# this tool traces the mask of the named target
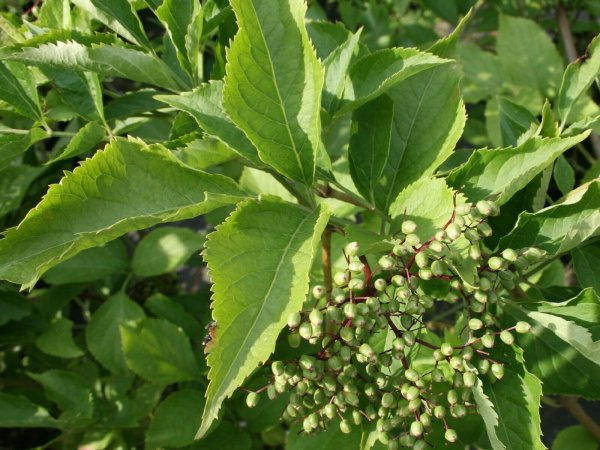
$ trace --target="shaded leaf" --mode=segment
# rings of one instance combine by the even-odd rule
[[[570,450],[574,448],[581,450],[598,450],[598,440],[582,425],[574,425],[562,429],[555,437],[552,445],[551,450]]]
[[[597,242],[586,246],[575,247],[571,252],[573,259],[573,266],[578,280],[582,287],[591,287],[595,289],[596,293],[600,293],[600,273],[597,271],[600,266],[600,246]]]
[[[47,162],[46,164],[48,164],[74,157],[95,149],[105,138],[105,131],[104,127],[95,122],[89,122],[78,130],[76,134],[62,151]]]
[[[574,188],[575,184],[575,177],[574,170],[566,159],[563,155],[560,155],[555,162],[553,170],[553,176],[557,186],[563,195],[567,194]]]
[[[17,134],[0,135],[0,170],[5,169],[11,162],[29,149],[34,144],[48,137],[48,133],[41,128],[34,127],[25,135]]]
[[[63,318],[59,318],[52,323],[48,329],[38,336],[35,342],[37,347],[43,352],[50,355],[62,358],[74,358],[84,355],[83,351],[78,347],[73,338],[72,332],[73,324],[70,320]]]
[[[0,327],[10,321],[15,321],[27,316],[31,313],[31,305],[27,300],[16,292],[6,290],[0,290]]]
[[[0,62],[0,99],[8,103],[15,108],[18,113],[35,121],[42,121],[42,116],[41,107],[33,79],[30,72],[26,70],[19,70],[18,63],[7,62]],[[27,90],[24,85],[31,86]]]
[[[23,396],[11,395],[0,393],[0,427],[5,428],[37,428],[41,427],[50,428],[59,428],[56,422],[50,415],[46,409],[33,403]]]
[[[84,381],[81,376],[74,372],[63,370],[51,370],[37,374],[30,373],[29,376],[38,382],[43,386],[47,398],[58,405],[63,412],[60,420],[92,418],[93,412],[93,397],[91,391]]]

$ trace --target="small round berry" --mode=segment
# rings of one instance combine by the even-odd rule
[[[375,289],[380,292],[382,292],[386,289],[387,285],[386,281],[382,278],[379,278],[375,280],[374,285]]]
[[[457,441],[458,437],[458,436],[455,430],[448,428],[445,432],[444,436],[445,438],[448,442],[453,443]]]
[[[258,404],[260,399],[259,395],[255,392],[249,392],[246,398],[246,403],[249,408],[254,408]]]
[[[451,344],[447,343],[443,343],[440,348],[441,353],[445,356],[450,356],[452,355],[454,350]]]
[[[414,261],[419,268],[422,268],[428,266],[428,258],[425,252],[418,252],[420,253],[416,253]]]
[[[494,347],[495,341],[495,336],[492,334],[486,334],[481,337],[481,342],[484,347],[490,349]]]
[[[473,318],[469,320],[468,325],[469,329],[476,331],[482,329],[484,325],[482,321],[480,319],[476,318]]]
[[[405,220],[402,224],[401,229],[402,233],[407,234],[413,233],[416,231],[417,227],[416,223],[410,220]]]
[[[517,254],[514,249],[508,248],[502,251],[502,256],[506,261],[511,262],[515,262],[518,258],[518,254]]]
[[[309,315],[309,319],[312,325],[321,325],[323,322],[323,315],[321,311],[316,308],[311,311]]]
[[[303,322],[299,327],[298,332],[301,337],[306,340],[310,339],[312,336],[313,331],[312,328],[311,324],[307,322]]]
[[[503,378],[504,374],[504,366],[501,364],[493,363],[491,366],[491,373],[499,380]]]
[[[444,406],[439,405],[435,407],[433,412],[434,416],[438,419],[442,419],[444,418],[446,414],[446,410],[444,407]]]
[[[418,277],[424,280],[429,280],[433,278],[433,275],[432,270],[431,270],[427,268],[422,268],[418,270]]]
[[[354,303],[346,303],[343,308],[344,314],[346,318],[351,319],[355,317],[358,313],[356,304]]]
[[[341,287],[347,284],[349,280],[348,274],[345,272],[338,272],[334,274],[333,280],[336,285]]]
[[[419,421],[413,421],[410,426],[410,434],[415,437],[420,437],[423,433],[424,432],[424,428],[423,424]]]
[[[418,373],[416,370],[412,369],[407,369],[404,373],[406,379],[411,382],[415,382],[420,378]]]
[[[352,257],[358,255],[359,249],[360,251],[360,246],[358,242],[350,242],[345,246],[344,251],[348,256]]]
[[[490,269],[495,271],[499,270],[503,268],[505,264],[505,261],[499,257],[493,256],[488,259],[488,265]]]
[[[453,241],[457,239],[461,236],[462,232],[461,227],[457,224],[453,222],[453,223],[449,224],[447,228],[446,229],[446,233],[449,239]]]
[[[419,245],[421,241],[420,240],[419,236],[413,233],[412,233],[410,234],[409,234],[405,237],[404,244],[409,247],[415,247]]]
[[[515,331],[520,334],[524,334],[530,331],[531,330],[531,326],[528,322],[522,321],[518,321],[515,327]]]
[[[297,333],[290,333],[288,336],[288,344],[289,344],[291,348],[297,348],[300,346],[301,342],[301,336]]]
[[[324,286],[320,285],[317,285],[313,287],[312,292],[313,297],[318,300],[324,298],[326,294],[326,290]]]
[[[354,261],[349,263],[348,268],[349,271],[355,273],[360,273],[362,272],[364,268],[364,264],[358,261]]]
[[[457,205],[456,204],[455,211],[456,215],[460,216],[464,216],[469,214],[473,205],[466,203],[462,203]]]
[[[475,373],[471,372],[465,372],[463,375],[463,380],[464,386],[468,388],[472,388],[475,384],[477,380]]]
[[[274,361],[271,366],[272,373],[276,376],[280,376],[284,374],[284,372],[285,364],[281,361]]]
[[[348,284],[348,288],[351,290],[360,290],[364,289],[365,285],[364,281],[362,279],[358,278],[354,278],[350,280]]]
[[[393,268],[394,266],[394,259],[387,255],[384,255],[379,259],[378,264],[383,270],[389,270]]]
[[[514,336],[509,331],[505,330],[503,330],[500,334],[500,338],[502,341],[503,342],[508,345],[512,345],[514,342]]]
[[[300,313],[298,312],[293,312],[295,313],[291,313],[288,317],[287,323],[289,327],[289,328],[293,329],[297,328],[300,324],[302,319]]]

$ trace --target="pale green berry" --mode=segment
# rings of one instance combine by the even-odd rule
[[[531,247],[526,250],[523,254],[527,259],[528,261],[533,263],[538,262],[543,256],[543,252],[538,249],[534,247]]]
[[[461,404],[457,404],[452,406],[451,411],[452,416],[456,418],[461,418],[466,416],[467,412],[466,407]]]
[[[311,311],[309,315],[309,319],[312,325],[321,325],[323,322],[323,316],[322,312],[318,309],[317,310],[316,308]]]
[[[381,398],[381,405],[386,408],[390,408],[395,404],[396,400],[393,394],[388,392],[385,392]]]
[[[409,381],[411,382],[415,382],[420,378],[418,373],[416,370],[412,369],[407,369],[404,373],[405,378]]]
[[[477,229],[480,234],[485,237],[489,237],[493,235],[493,231],[491,227],[488,223],[483,222],[477,225]]]
[[[404,244],[405,245],[409,247],[415,247],[419,245],[420,243],[420,239],[418,235],[414,234],[409,234],[405,237]]]
[[[448,428],[445,432],[444,436],[447,441],[451,443],[457,442],[458,436],[455,430]]]
[[[447,236],[446,231],[444,230],[438,230],[434,236],[436,241],[444,242],[446,240]]]
[[[481,337],[481,341],[482,345],[486,348],[493,348],[494,346],[495,340],[495,336],[491,334],[486,334]]]
[[[274,361],[271,366],[272,373],[276,376],[280,376],[284,374],[284,370],[285,366],[283,362],[281,361]]]
[[[531,326],[529,323],[522,321],[518,321],[515,327],[515,330],[517,333],[524,334],[530,331],[531,330]]]
[[[360,246],[358,242],[350,242],[345,246],[344,251],[346,255],[352,257],[358,255],[360,248]]]
[[[303,322],[299,327],[298,332],[300,336],[304,339],[309,340],[312,336],[312,328],[311,324],[307,322]]]
[[[424,280],[429,280],[433,278],[433,274],[431,270],[427,268],[422,268],[418,270],[418,277]]]
[[[423,424],[419,421],[413,421],[410,426],[410,434],[415,437],[420,437],[423,433],[424,432],[424,428]]]
[[[345,272],[337,272],[336,274],[335,272],[333,279],[334,283],[338,286],[343,286],[347,284],[349,280],[348,274]]]
[[[401,229],[402,233],[407,234],[413,233],[416,231],[417,227],[416,223],[410,220],[405,220],[402,224]]]
[[[313,297],[318,300],[324,298],[326,294],[326,289],[321,285],[317,285],[313,287],[312,292]]]
[[[502,341],[503,342],[508,345],[512,345],[514,342],[514,336],[509,331],[505,330],[503,330],[500,334],[500,338]]]
[[[373,350],[370,346],[369,344],[363,343],[359,348],[359,353],[367,357],[371,357],[375,355],[374,351]]]
[[[382,278],[379,278],[375,280],[374,285],[375,289],[380,292],[382,292],[386,289],[387,285],[386,281]]]
[[[434,382],[439,383],[445,381],[445,377],[443,372],[442,370],[438,368],[434,368],[431,373],[431,377]]]
[[[301,319],[301,314],[298,312],[294,312],[289,315],[288,318],[287,322],[289,327],[293,329],[298,327],[300,325],[302,318]]]
[[[361,262],[357,261],[354,261],[349,263],[348,268],[349,271],[355,273],[360,273],[363,271],[364,267],[364,266]]]
[[[322,412],[327,418],[332,419],[337,416],[336,415],[337,411],[337,407],[332,403],[329,403],[323,407]]]
[[[477,231],[473,229],[469,229],[465,230],[464,235],[471,243],[479,241],[481,237]]]
[[[291,348],[297,348],[300,346],[301,342],[301,336],[297,333],[290,333],[288,336],[288,344],[289,344]]]
[[[499,257],[493,256],[488,259],[488,265],[490,269],[495,271],[499,270],[503,268],[505,264],[505,261]]]
[[[456,215],[460,216],[464,216],[468,214],[471,211],[472,205],[468,203],[463,203],[456,205],[455,210]]]
[[[355,317],[358,313],[356,304],[352,303],[346,303],[343,308],[344,314],[347,318],[351,319]]]
[[[469,246],[469,257],[474,260],[476,261],[480,260],[482,256],[479,244],[477,243],[473,243],[473,244]]]
[[[491,371],[494,376],[498,379],[502,379],[504,375],[504,366],[501,364],[493,363],[491,366]]]
[[[249,392],[246,398],[246,403],[249,408],[254,408],[258,404],[260,399],[259,395],[255,392]]]
[[[485,359],[481,359],[478,363],[478,370],[480,374],[484,375],[489,372],[490,367],[490,363],[489,361]]]
[[[362,279],[356,278],[352,278],[348,283],[348,288],[351,290],[360,290],[364,289],[364,282]]]
[[[404,396],[409,402],[413,400],[418,399],[420,395],[420,389],[414,386],[410,386],[406,391],[405,395]]]
[[[446,414],[446,410],[444,407],[444,406],[439,405],[435,407],[433,411],[434,416],[438,419],[442,419],[444,418]]]
[[[513,262],[517,261],[518,257],[518,255],[513,249],[509,248],[508,248],[502,251],[502,257],[509,262]]]
[[[429,247],[428,247],[432,252],[436,253],[440,253],[443,251],[444,247],[443,243],[438,240],[433,240],[429,245]]]
[[[334,288],[331,293],[332,299],[335,303],[339,304],[343,303],[346,299],[346,295],[345,295],[344,291],[338,288]]]
[[[395,263],[392,257],[388,256],[389,255],[384,255],[379,259],[378,264],[383,270],[389,270],[393,268]]]
[[[358,410],[354,410],[352,413],[352,415],[353,423],[358,426],[359,425],[361,425],[362,421],[363,418],[361,414]]]
[[[471,372],[465,372],[463,375],[463,382],[465,387],[470,388],[474,386],[477,380],[475,373]]]
[[[415,344],[416,338],[416,337],[413,331],[408,330],[410,331],[405,331],[402,336],[406,345],[406,346],[411,347]]]
[[[447,393],[447,400],[450,405],[453,405],[457,403],[458,401],[458,394],[456,390],[452,389],[449,389]]]
[[[446,229],[446,233],[449,239],[453,241],[457,239],[461,236],[462,232],[461,228],[458,224],[454,223],[450,223]]]
[[[439,260],[432,261],[431,268],[432,275],[439,276],[443,274],[445,269],[445,265],[443,261]]]
[[[447,343],[443,343],[440,348],[441,353],[445,356],[450,356],[452,355],[454,350],[451,344]]]
[[[354,339],[354,329],[350,327],[342,327],[339,332],[340,337],[343,341],[348,342],[352,342]]]
[[[469,329],[476,331],[482,329],[484,325],[482,321],[480,319],[476,318],[473,318],[469,320],[468,325]]]
[[[428,259],[427,255],[423,252],[418,252],[420,253],[416,253],[414,261],[415,261],[416,265],[420,268],[426,267],[428,264]]]

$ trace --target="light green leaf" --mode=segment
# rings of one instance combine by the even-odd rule
[[[46,409],[33,403],[23,396],[11,395],[0,393],[0,428],[58,428],[56,421],[50,415]]]
[[[406,219],[414,221],[417,225],[416,233],[423,243],[430,238],[451,219],[454,209],[455,191],[447,186],[443,178],[425,177],[409,186],[399,194],[390,207],[390,215],[393,219],[391,231],[394,232],[400,229],[401,222]],[[456,198],[456,203],[464,203],[464,197],[459,194]]]
[[[575,298],[561,304],[549,303],[527,304],[520,305],[512,303],[507,304],[507,313],[517,320],[525,320],[532,324],[532,330],[521,338],[519,344],[524,348],[527,366],[544,384],[544,392],[548,394],[578,395],[592,399],[600,399],[600,375],[598,353],[600,346],[600,331],[597,324],[600,319],[600,302],[597,295],[591,289],[587,289]]]
[[[553,176],[557,186],[563,195],[567,194],[574,188],[575,184],[575,177],[574,170],[564,156],[560,155],[555,162],[553,170]]]
[[[27,316],[31,313],[31,305],[26,299],[17,293],[12,291],[0,290],[0,327],[10,321],[17,320]]]
[[[91,71],[102,75],[120,77],[165,88],[174,91],[178,91],[185,87],[185,82],[178,79],[165,63],[153,56],[134,49],[101,44],[89,46],[71,40],[65,42],[43,43],[38,46],[30,47],[26,46],[15,49],[4,49],[2,56],[8,59],[18,61],[28,65],[78,71]]]
[[[107,17],[112,21],[113,20],[119,23],[123,29],[127,31],[125,37],[135,43],[150,49],[150,43],[145,33],[140,20],[130,1],[128,0],[91,0],[92,4]]]
[[[592,129],[595,133],[600,133],[600,114],[592,117],[588,117],[574,123],[565,130],[562,134],[564,136],[572,136],[580,133],[589,129]]]
[[[186,92],[178,95],[156,96],[157,99],[192,115],[204,130],[210,135],[218,139],[240,155],[259,167],[264,165],[258,156],[257,150],[246,136],[231,120],[226,114],[222,106],[223,88],[223,81],[213,81],[199,87],[191,92]]]
[[[198,75],[197,71],[199,47],[199,42],[202,31],[203,13],[200,3],[195,0],[164,0],[161,6],[156,9],[156,14],[165,26],[176,49],[178,59],[183,68],[195,79]]]
[[[123,273],[128,269],[129,261],[127,250],[121,241],[116,240],[108,243],[102,246],[90,248],[83,251],[47,271],[42,277],[45,282],[52,284],[88,283],[93,281],[100,280],[114,274]]]
[[[500,59],[505,76],[513,83],[518,86],[524,85],[537,89],[545,98],[554,98],[558,93],[563,66],[562,59],[551,39],[541,27],[530,19],[501,15],[497,39],[496,51]]]
[[[136,374],[149,381],[159,384],[170,384],[183,381],[198,380],[201,376],[198,365],[187,337],[181,329],[165,320],[147,318],[133,326],[122,324],[120,328],[123,350],[127,364]]]
[[[63,412],[61,416],[61,420],[67,420],[91,418],[93,414],[94,405],[92,393],[81,376],[76,373],[63,370],[50,370],[43,373],[37,374],[30,373],[29,376],[41,384],[43,387],[47,398],[58,405]]]
[[[501,146],[518,145],[520,137],[528,131],[537,129],[537,119],[525,108],[503,97],[497,97],[497,103],[498,107],[499,129],[502,143]]]
[[[306,21],[306,27],[309,37],[315,48],[317,55],[317,57],[323,61],[333,52],[350,38],[352,33],[345,27],[343,23],[339,22],[334,23],[326,21],[309,20],[311,21]]]
[[[86,340],[89,351],[107,369],[114,373],[122,374],[128,371],[122,348],[122,341],[120,333],[120,326],[142,320],[145,316],[143,309],[120,291],[102,304],[94,313],[86,329]]]
[[[489,441],[493,450],[506,450],[506,446],[501,441],[498,436],[497,429],[501,423],[493,404],[483,390],[483,385],[480,379],[477,379],[477,383],[472,389],[474,399],[477,406],[477,411],[484,421]]]
[[[217,415],[223,400],[231,395],[260,363],[265,361],[274,349],[277,337],[289,314],[300,309],[308,291],[310,269],[317,245],[328,219],[329,214],[319,209],[309,213],[297,206],[279,201],[272,197],[240,203],[237,210],[207,238],[205,256],[213,282],[213,317],[217,322],[215,337],[207,358],[210,369],[206,405],[201,426],[196,437],[204,436]]]
[[[22,164],[17,166],[10,166],[0,171],[0,217],[1,217],[19,208],[28,188],[35,179],[42,173],[44,169],[40,167]]]
[[[597,293],[600,293],[600,274],[598,270],[600,266],[600,244],[596,243],[588,245],[574,248],[571,252],[573,259],[573,266],[578,280],[582,287],[593,287]]]
[[[195,434],[200,424],[205,400],[202,392],[191,389],[185,389],[172,394],[161,403],[156,410],[148,428],[145,439],[146,444],[146,448],[151,449],[169,447],[181,447],[189,444],[194,441]]]
[[[53,29],[66,29],[68,30],[72,28],[71,12],[69,0],[47,0],[42,3],[36,24],[37,26]]]
[[[509,147],[501,149],[483,149],[474,151],[467,162],[450,173],[447,179],[449,185],[461,190],[471,202],[492,197],[500,205],[506,202],[517,192],[523,188],[539,173],[552,164],[555,159],[565,151],[585,139],[590,134],[587,132],[571,138],[533,138],[516,147]]]
[[[581,450],[598,450],[598,440],[582,425],[574,425],[562,429],[556,436],[553,442],[551,450],[570,450],[574,449]]]
[[[375,196],[381,192],[382,175],[390,152],[391,135],[394,113],[394,104],[390,98],[384,94],[362,106],[353,113],[350,142],[348,150],[350,173],[357,189],[366,199],[375,204],[376,200]]]
[[[271,174],[258,169],[248,167],[244,167],[242,174],[239,181],[240,185],[249,191],[259,195],[273,195],[291,203],[296,203],[297,201],[295,197]]]
[[[595,180],[572,191],[563,202],[551,206],[534,213],[525,212],[521,214],[515,226],[511,232],[500,240],[499,248],[522,248],[528,246],[536,246],[552,254],[557,254],[568,251],[590,238],[599,234],[600,230],[600,181]]]
[[[10,61],[0,62],[0,99],[8,103],[15,108],[18,113],[35,121],[42,121],[42,113],[38,95],[30,72],[26,70],[19,70],[19,64]],[[35,89],[26,89],[25,85],[33,86]]]
[[[4,239],[0,240],[0,278],[31,287],[43,272],[85,249],[105,243],[129,231],[145,228],[159,223],[194,217],[226,204],[234,203],[245,195],[231,179],[220,175],[209,174],[186,167],[162,146],[147,146],[136,140],[115,140],[65,177],[60,184],[52,186],[39,205],[28,214],[18,227],[6,231]]]
[[[217,139],[209,138],[197,139],[187,144],[183,147],[173,150],[173,153],[186,165],[199,170],[205,170],[232,160],[237,158],[238,154],[234,152],[226,145]]]
[[[46,331],[39,335],[35,342],[37,347],[44,353],[61,358],[76,358],[84,354],[74,341],[72,334],[73,323],[69,320],[64,318],[59,318],[54,321]]]
[[[484,385],[484,393],[492,403],[500,419],[499,426],[495,427],[495,434],[497,439],[504,444],[505,448],[512,450],[546,450],[541,440],[540,403],[542,391],[542,385],[539,379],[527,371],[523,365],[523,351],[517,347],[513,349],[506,347],[500,357],[502,361],[511,361],[505,365],[505,377],[499,382]],[[503,447],[492,447],[499,450]],[[489,424],[485,423],[487,429]]]
[[[90,122],[78,130],[76,134],[62,151],[47,162],[46,164],[50,164],[59,161],[71,158],[95,149],[105,138],[105,128],[96,122]]]
[[[0,135],[0,170],[5,169],[11,162],[30,148],[34,144],[48,137],[47,132],[41,128],[34,127],[25,135],[17,134]]]
[[[286,450],[312,450],[316,449],[323,450],[361,450],[361,437],[362,431],[360,426],[356,427],[352,427],[351,433],[347,434],[343,433],[339,427],[339,421],[335,421],[329,425],[327,429],[313,435],[307,435],[302,432],[302,427],[298,425],[291,428],[287,434]]]
[[[357,51],[360,35],[362,30],[358,30],[357,32],[349,36],[347,40],[327,56],[323,63],[325,74],[322,98],[322,106],[331,115],[336,111],[342,99],[347,74],[352,60]]]
[[[569,65],[564,73],[558,97],[557,106],[558,113],[561,119],[561,130],[569,120],[577,101],[587,92],[600,72],[600,36],[597,36],[589,45],[587,51],[587,59],[583,60],[579,60]]]
[[[204,236],[199,234],[188,228],[174,227],[161,227],[152,231],[141,240],[134,252],[132,262],[132,267],[135,274],[145,277],[157,275],[173,271],[182,265],[195,253],[200,249],[205,240]]]
[[[416,49],[394,48],[392,49],[383,49],[359,59],[351,68],[345,84],[344,95],[340,108],[336,115],[340,116],[353,110],[384,93],[401,82],[419,73],[443,64],[451,62],[430,53],[422,52]]]
[[[498,93],[502,85],[502,68],[498,57],[494,54],[490,52],[482,50],[476,43],[465,42],[458,45],[457,54],[457,59],[462,67],[464,73],[464,77],[461,81],[462,92],[464,100],[469,103],[476,103]]]
[[[244,132],[257,148],[261,159],[284,175],[307,185],[312,185],[315,171],[317,150],[320,142],[320,110],[323,81],[323,70],[310,42],[304,24],[306,5],[303,0],[232,0],[231,5],[236,15],[239,29],[227,55],[226,73],[223,102],[225,109],[235,124]]]

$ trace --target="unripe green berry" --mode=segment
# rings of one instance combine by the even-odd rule
[[[352,278],[348,283],[348,288],[351,290],[360,290],[364,289],[365,285],[363,280],[359,278]]]
[[[518,259],[518,255],[513,249],[509,248],[508,248],[502,251],[502,256],[506,261],[510,262],[514,262]]]
[[[417,227],[416,223],[410,220],[405,220],[402,224],[401,229],[402,233],[407,234],[413,233],[416,231]]]
[[[456,205],[455,210],[456,215],[460,216],[464,216],[468,214],[471,211],[472,205],[468,203],[463,203]]]
[[[340,304],[344,302],[346,298],[344,291],[338,288],[333,288],[331,294],[332,299],[335,303]]]
[[[491,368],[491,373],[499,380],[503,378],[504,374],[504,367],[502,364],[492,363]]]
[[[336,415],[337,411],[337,407],[332,403],[329,403],[323,407],[322,412],[327,418],[332,419],[337,416]]]
[[[403,339],[406,345],[406,346],[411,347],[415,344],[416,338],[415,333],[409,330],[403,333]]]
[[[478,363],[478,370],[480,374],[484,375],[489,372],[490,367],[490,363],[489,361],[485,359],[481,359]]]
[[[433,275],[438,276],[442,275],[444,272],[445,268],[445,264],[440,260],[436,260],[432,262],[431,267],[431,271]]]
[[[466,408],[464,405],[460,404],[456,404],[451,407],[451,415],[456,418],[461,418],[466,416],[467,412]]]
[[[434,382],[439,383],[445,381],[445,377],[443,372],[442,370],[438,368],[434,368],[431,373],[431,377]]]
[[[311,311],[309,315],[309,319],[312,325],[321,325],[323,322],[323,315],[321,311],[316,308]]]
[[[303,322],[299,327],[298,332],[301,337],[306,340],[310,339],[312,336],[312,328],[311,324],[307,322]]]
[[[431,270],[427,268],[422,268],[418,270],[418,277],[424,280],[429,280],[433,278],[433,274]]]
[[[435,253],[440,253],[444,250],[444,246],[443,243],[438,240],[433,240],[429,245],[428,249]]]
[[[384,292],[387,286],[387,285],[386,281],[382,278],[379,278],[375,280],[374,285],[375,289],[380,292]]]
[[[249,392],[246,398],[246,403],[249,408],[254,408],[258,404],[260,399],[259,395],[255,392]]]
[[[363,343],[359,348],[359,353],[367,357],[371,357],[375,355],[374,351],[373,350],[369,344]]]
[[[446,410],[443,406],[439,405],[435,407],[433,411],[434,416],[438,419],[442,419],[444,418],[446,414]]]
[[[455,430],[449,428],[445,431],[445,435],[444,436],[447,441],[451,443],[457,442],[458,436]]]
[[[423,252],[418,252],[420,253],[416,253],[415,258],[414,260],[418,267],[421,268],[426,267],[428,264],[428,259],[427,255]]]
[[[517,333],[524,334],[530,331],[531,330],[531,326],[528,322],[522,321],[518,321],[515,327],[515,330]]]
[[[416,370],[412,369],[407,369],[404,373],[405,378],[409,381],[411,382],[415,382],[420,378],[418,373]]]
[[[473,318],[469,320],[468,325],[469,329],[476,331],[482,329],[484,325],[482,321],[480,319],[476,318]]]
[[[424,432],[424,428],[423,424],[419,421],[413,421],[410,426],[410,434],[415,437],[420,437],[423,433]]]
[[[313,297],[318,300],[324,298],[326,294],[326,289],[321,285],[317,285],[313,287],[312,292]]]
[[[447,228],[446,229],[446,233],[448,237],[451,241],[453,241],[457,239],[461,236],[462,232],[461,227],[457,224],[454,222],[450,224],[449,224]]]
[[[445,356],[450,356],[452,355],[454,350],[451,344],[447,343],[443,343],[440,348],[441,353]]]
[[[341,339],[346,342],[350,342],[354,340],[354,332],[353,328],[349,327],[342,327],[339,332]]]
[[[505,261],[499,257],[493,256],[488,259],[488,265],[490,269],[495,271],[499,270],[503,268],[505,264]]]
[[[381,398],[381,405],[386,408],[390,408],[394,406],[396,402],[396,400],[393,394],[388,392],[385,392]]]
[[[410,247],[415,247],[419,245],[420,243],[420,239],[418,235],[414,234],[409,234],[405,236],[404,245]]]
[[[360,245],[356,242],[350,242],[345,246],[344,251],[347,256],[352,257],[358,255],[360,249]]]
[[[475,373],[471,372],[465,372],[463,375],[463,382],[465,387],[470,388],[474,386],[477,380]]]
[[[358,410],[354,410],[353,412],[352,410],[352,415],[353,423],[358,426],[359,425],[361,425],[362,421],[363,418],[361,414]]]
[[[512,345],[514,342],[514,337],[509,331],[505,330],[503,330],[500,334],[500,338],[502,341],[503,342],[508,345]]]
[[[344,286],[348,283],[349,279],[348,274],[345,272],[336,272],[334,275],[333,279],[334,283],[338,286]]]
[[[388,255],[384,255],[379,259],[378,264],[383,270],[389,270],[393,268],[395,263],[393,259],[389,256]]]
[[[543,255],[542,251],[534,247],[529,247],[523,254],[529,262],[534,263],[535,263],[542,259]]]
[[[474,260],[476,261],[480,260],[482,256],[479,244],[477,243],[473,243],[473,244],[469,246],[469,257]]]
[[[279,376],[283,375],[284,371],[285,365],[282,361],[275,361],[271,364],[271,368],[272,372],[275,376]]]
[[[298,312],[294,312],[289,315],[287,321],[289,328],[293,329],[298,327],[300,325],[302,318],[301,319],[301,314]]]
[[[454,405],[455,404],[458,402],[458,394],[456,390],[452,389],[450,389],[447,393],[447,400],[450,405]]]
[[[495,336],[491,334],[486,334],[481,337],[481,341],[482,345],[486,348],[493,348],[495,343]]]
[[[473,229],[466,229],[464,233],[465,238],[467,238],[470,242],[474,243],[480,240],[482,238],[481,237],[477,231]]]
[[[483,222],[477,225],[477,229],[480,234],[485,237],[489,237],[493,235],[493,231],[491,227],[488,223]]]

